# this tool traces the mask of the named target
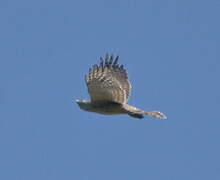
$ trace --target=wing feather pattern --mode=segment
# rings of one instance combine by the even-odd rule
[[[128,100],[130,94],[131,88],[131,87],[126,71],[123,66],[124,65],[119,66],[118,61],[119,57],[114,58],[113,54],[110,57],[107,53],[105,57],[100,57],[100,63],[99,65],[95,65],[91,68],[89,70],[89,74],[85,76],[85,80],[88,88],[88,91],[90,95],[92,101],[109,101],[119,103],[126,103]]]

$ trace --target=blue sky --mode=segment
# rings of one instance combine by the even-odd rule
[[[0,134],[0,179],[9,180],[74,180],[110,180],[114,179],[139,180],[149,179],[154,180],[193,180],[220,179],[220,128],[219,112],[220,108],[220,86],[219,82],[220,72],[220,26],[219,22],[220,12],[220,2],[216,0],[187,0],[183,1],[173,0],[115,0],[107,1],[95,0],[91,1],[81,0],[70,1],[44,0],[33,1],[27,0],[1,0],[0,5]],[[79,109],[75,103],[75,99],[89,99],[83,77],[90,66],[99,62],[99,57],[107,52],[120,56],[120,63],[124,63],[133,86],[132,93],[129,103],[138,107],[148,110],[160,110],[169,117],[164,121],[147,117],[143,120],[137,120],[125,115],[107,116],[85,112]]]

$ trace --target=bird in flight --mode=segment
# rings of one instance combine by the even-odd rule
[[[88,75],[85,75],[85,80],[91,100],[76,100],[76,102],[82,110],[103,114],[109,115],[120,114],[127,114],[132,117],[141,119],[146,115],[162,119],[166,119],[166,116],[162,113],[158,111],[145,111],[130,105],[127,102],[131,92],[131,85],[128,79],[127,73],[123,66],[118,64],[119,56],[115,57],[112,55],[105,54],[107,55],[104,57],[100,57],[100,65],[93,65],[93,67],[89,69]]]

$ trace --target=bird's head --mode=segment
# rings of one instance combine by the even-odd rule
[[[91,101],[85,100],[76,100],[76,102],[79,106],[81,109],[86,110],[89,108],[90,102]]]

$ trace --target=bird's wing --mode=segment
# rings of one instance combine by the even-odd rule
[[[95,65],[89,70],[89,74],[85,76],[85,80],[88,88],[88,91],[90,95],[92,101],[109,101],[119,103],[126,103],[129,97],[131,89],[131,87],[126,71],[123,67],[123,65],[119,66],[118,63],[118,59],[119,57],[114,58],[113,55],[109,56],[108,53],[104,58],[100,57],[101,61],[99,65]]]

